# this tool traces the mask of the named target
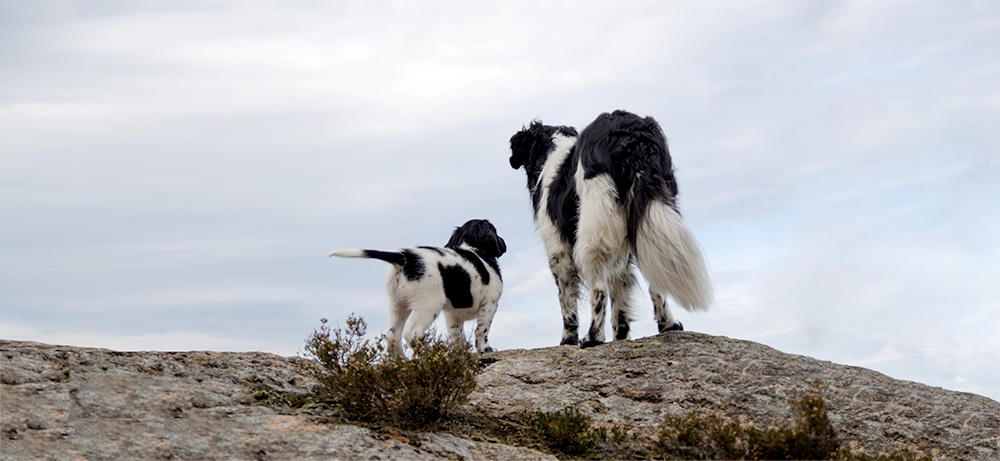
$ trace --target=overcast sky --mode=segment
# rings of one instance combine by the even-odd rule
[[[556,292],[532,218],[523,172],[509,168],[508,138],[532,119],[582,128],[600,113],[620,108],[657,118],[667,135],[677,171],[682,212],[707,253],[718,301],[707,313],[676,312],[688,330],[761,342],[780,350],[874,369],[894,377],[1000,398],[1000,23],[998,2],[791,1],[436,2],[332,1],[328,2],[0,1],[0,338],[118,349],[266,351],[295,356],[322,316],[341,324],[351,311],[366,318],[373,333],[385,332],[384,262],[324,258],[332,249],[444,245],[453,228],[472,218],[490,218],[509,245],[501,262],[506,287],[490,338],[498,349],[556,346],[562,333]],[[656,334],[650,304],[638,291],[634,338]]]

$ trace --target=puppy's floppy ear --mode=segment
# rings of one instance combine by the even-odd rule
[[[495,227],[487,220],[483,220],[479,226],[478,245],[475,245],[487,253],[497,258],[501,256],[506,252],[507,248],[506,244],[503,238],[498,235]]]
[[[465,238],[465,231],[466,225],[462,225],[464,226],[456,227],[452,235],[448,241],[445,245],[446,248],[452,248],[454,249],[459,247]]]

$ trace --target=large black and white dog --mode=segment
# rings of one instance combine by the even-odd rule
[[[616,340],[629,339],[630,296],[637,282],[631,266],[635,263],[648,283],[659,332],[684,329],[665,304],[668,294],[689,311],[706,310],[712,301],[712,288],[700,247],[680,216],[676,201],[678,190],[665,137],[656,120],[623,111],[602,114],[578,135],[574,128],[565,126],[547,126],[536,120],[512,137],[510,164],[515,170],[524,167],[537,227],[542,238],[559,293],[564,327],[561,344],[578,344],[577,302],[581,279],[591,291],[592,323],[580,346],[587,347],[604,343],[605,307],[610,296],[612,329]]]
[[[489,345],[487,337],[503,289],[498,258],[507,251],[505,241],[498,235],[494,226],[488,220],[470,220],[455,230],[444,248],[422,246],[393,252],[355,249],[337,250],[330,252],[328,256],[378,259],[392,264],[386,276],[386,288],[390,298],[388,346],[392,354],[401,354],[403,336],[409,344],[424,334],[443,310],[451,341],[464,341],[463,322],[475,318],[477,322],[475,333],[476,351],[489,352],[493,350]]]

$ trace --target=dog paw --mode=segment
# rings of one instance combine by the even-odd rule
[[[571,345],[575,346],[579,344],[579,340],[576,336],[572,336],[572,337],[563,338],[559,345],[561,346],[564,345]]]
[[[598,340],[588,339],[580,343],[580,348],[582,349],[597,346],[604,344],[604,342]]]
[[[660,333],[663,333],[669,331],[682,331],[684,330],[683,325],[681,322],[676,322],[666,328],[661,330]]]
[[[494,349],[491,347],[487,346],[486,348],[481,351],[481,353],[487,353],[494,352]]]

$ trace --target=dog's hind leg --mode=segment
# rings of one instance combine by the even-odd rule
[[[657,323],[659,333],[663,333],[667,331],[678,331],[683,330],[683,326],[681,322],[677,321],[667,305],[667,301],[666,296],[656,293],[651,287],[650,294],[654,310],[654,316]]]
[[[580,345],[583,348],[591,347],[603,344],[605,339],[604,326],[605,328],[605,317],[607,301],[607,289],[603,282],[599,282],[591,291],[592,311],[592,315],[591,324],[587,334],[584,338]]]
[[[629,251],[627,240],[626,221],[624,211],[618,202],[615,185],[610,176],[606,174],[601,174],[589,179],[585,178],[583,166],[576,173],[577,190],[580,197],[579,223],[574,251],[574,260],[578,265],[583,281],[591,288],[592,320],[590,329],[580,347],[588,347],[604,343],[604,323],[608,293],[608,281],[618,283],[613,279],[627,268]],[[613,287],[617,293],[623,291],[617,287]]]
[[[559,252],[550,257],[549,263],[557,288],[563,322],[563,331],[560,345],[578,345],[578,330],[579,326],[578,313],[578,301],[580,293],[580,279],[577,269],[573,263],[571,254],[567,252]]]
[[[629,323],[631,319],[632,309],[632,296],[637,281],[630,265],[626,263],[619,274],[612,276],[609,292],[612,312],[611,313],[611,323],[614,340],[626,340],[630,339],[630,327]]]

